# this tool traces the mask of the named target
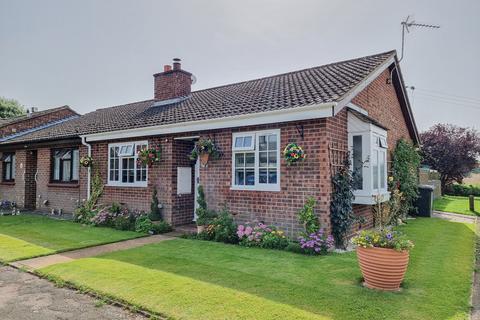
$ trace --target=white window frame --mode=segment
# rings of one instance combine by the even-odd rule
[[[362,170],[363,181],[362,182],[362,189],[354,190],[355,199],[352,202],[356,204],[365,204],[372,205],[376,203],[375,197],[379,198],[381,202],[388,201],[390,197],[388,189],[388,148],[380,146],[380,144],[387,146],[387,131],[370,123],[364,122],[353,115],[349,113],[348,118],[348,145],[350,152],[351,168],[353,172],[353,136],[362,136],[362,159],[364,163]],[[379,152],[384,152],[384,159],[385,163],[384,172],[384,186],[382,189],[380,180],[381,174],[381,169],[380,162],[377,160],[378,185],[377,189],[373,187],[374,181],[374,177],[372,159],[375,150]],[[380,140],[383,140],[381,144]]]
[[[280,155],[281,143],[281,129],[272,129],[270,130],[266,130],[250,132],[237,132],[232,134],[232,153],[231,176],[231,190],[241,190],[264,191],[273,191],[277,192],[281,190],[280,183],[281,174],[280,176],[281,159]],[[259,173],[260,169],[259,164],[259,140],[260,136],[267,135],[269,134],[275,134],[277,138],[277,165],[276,170],[277,176],[277,180],[275,184],[259,184]],[[254,167],[255,177],[255,185],[235,185],[235,153],[245,153],[250,151],[255,153],[255,163]],[[243,136],[253,136],[254,148],[244,149],[246,148],[235,148],[235,141],[237,137],[241,137]]]
[[[148,165],[146,168],[146,181],[137,181],[138,153],[137,154],[136,149],[137,145],[146,145],[148,149],[148,141],[136,141],[134,142],[112,143],[108,145],[107,155],[108,159],[107,178],[108,176],[107,186],[124,187],[148,187]],[[123,157],[134,158],[134,183],[123,182],[121,181],[122,165],[123,167],[122,160]],[[110,180],[110,164],[111,162],[110,151],[112,147],[119,147],[119,155],[118,153],[119,163],[118,167],[119,173],[119,181],[114,181]],[[133,155],[120,155],[120,147],[129,145],[133,145]]]
[[[256,138],[255,133],[248,133],[244,134],[233,134],[236,136],[233,138],[232,145],[232,150],[235,151],[248,151],[255,150],[256,144]],[[246,147],[242,146],[243,147],[237,147],[235,146],[236,140],[237,138],[241,138],[240,137],[244,138],[246,137],[250,137],[251,139],[251,145]]]

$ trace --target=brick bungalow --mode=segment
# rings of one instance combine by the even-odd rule
[[[319,200],[316,210],[323,226],[328,228],[332,172],[347,150],[351,150],[355,170],[362,176],[356,194],[354,212],[366,218],[366,226],[372,223],[373,194],[384,194],[388,200],[387,179],[389,152],[401,137],[418,144],[418,136],[395,51],[384,53],[268,77],[192,92],[193,75],[182,69],[179,59],[174,59],[173,67],[166,64],[163,72],[154,74],[154,95],[153,99],[98,110],[74,119],[1,142],[0,150],[17,154],[15,185],[2,186],[0,198],[11,198],[16,194],[17,184],[35,184],[36,202],[24,200],[25,208],[72,211],[77,204],[89,195],[89,182],[95,171],[100,174],[105,186],[100,202],[105,203],[120,202],[132,209],[148,210],[153,189],[157,188],[165,219],[175,225],[191,223],[194,218],[196,186],[203,185],[209,208],[218,209],[226,205],[239,223],[256,219],[279,226],[292,235],[299,230],[296,214],[309,195]],[[221,156],[204,166],[190,160],[188,155],[200,137],[210,137],[221,151]],[[150,168],[139,166],[136,151],[145,145],[162,147],[162,160]],[[282,156],[282,150],[289,142],[295,142],[304,148],[308,158],[300,165],[287,166]],[[78,158],[88,154],[92,155],[95,166],[91,169],[79,167]],[[24,181],[18,171],[25,166],[25,179],[36,171],[36,183]],[[30,162],[19,154],[36,152],[36,164],[25,165]]]

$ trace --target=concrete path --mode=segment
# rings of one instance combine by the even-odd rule
[[[59,288],[47,280],[39,278],[31,274],[17,270],[12,267],[0,267],[0,319],[5,320],[89,320],[97,319],[106,320],[144,320],[148,319],[139,314],[134,314],[122,308],[102,303],[94,298],[67,288]]]
[[[475,216],[464,215],[460,214],[445,212],[438,211],[434,211],[433,213],[433,217],[444,219],[455,222],[470,223],[476,223],[477,217]]]
[[[165,235],[156,235],[113,243],[65,252],[41,257],[18,261],[9,264],[15,267],[24,269],[31,271],[55,264],[59,263],[68,262],[77,259],[90,257],[110,252],[128,249],[162,241],[175,239],[173,234],[169,234]]]

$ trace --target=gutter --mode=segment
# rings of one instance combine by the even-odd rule
[[[87,177],[87,200],[91,199],[90,198],[91,190],[91,166],[90,166],[86,169],[88,170]],[[91,145],[86,142],[86,138],[87,137],[83,136],[81,141],[83,145],[85,145],[87,148],[87,154],[90,158],[92,153],[91,150]]]

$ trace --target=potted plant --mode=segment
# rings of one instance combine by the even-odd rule
[[[306,155],[305,152],[302,147],[295,143],[290,143],[284,148],[283,153],[283,155],[286,162],[288,166],[295,164],[295,163],[304,161],[306,159]]]
[[[158,144],[157,146],[149,148],[145,147],[138,151],[138,163],[142,165],[146,165],[150,167],[155,163],[159,162],[160,161],[161,153],[161,148]]]
[[[219,156],[219,152],[216,146],[213,141],[209,138],[201,138],[203,139],[199,139],[196,143],[195,146],[190,155],[190,160],[195,160],[200,157],[200,161],[203,166],[206,166],[210,158],[217,159]]]
[[[364,230],[352,239],[352,243],[357,246],[357,256],[359,264],[364,280],[364,286],[373,289],[377,289],[389,291],[398,291],[403,280],[408,266],[409,258],[409,250],[413,248],[414,244],[401,233],[390,229],[384,228],[385,229]]]
[[[93,158],[90,156],[82,156],[80,160],[80,164],[84,167],[91,167],[93,163]]]

